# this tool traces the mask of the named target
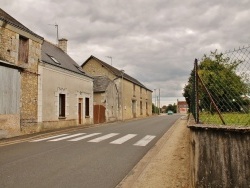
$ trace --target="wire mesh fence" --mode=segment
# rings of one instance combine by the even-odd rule
[[[250,126],[250,46],[244,47],[223,53],[219,53],[218,51],[212,52],[208,56],[204,55],[204,57],[199,60],[195,60],[194,68],[191,74],[188,85],[184,89],[184,95],[189,105],[190,110],[195,118],[196,123],[213,124],[218,125],[222,124],[227,125]]]

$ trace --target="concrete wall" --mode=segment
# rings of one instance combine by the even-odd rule
[[[75,125],[79,124],[78,119],[78,105],[79,99],[82,99],[82,124],[89,124],[93,123],[93,83],[92,79],[85,76],[81,75],[46,64],[41,63],[39,66],[39,74],[40,72],[39,81],[39,102],[38,100],[39,108],[38,115],[39,117],[40,129],[49,129]],[[66,94],[66,114],[65,118],[59,118],[59,94]],[[90,116],[85,118],[85,99],[86,97],[90,99]]]
[[[219,127],[214,127],[203,125],[196,125],[190,126],[191,132],[191,165],[192,169],[191,173],[192,179],[192,187],[249,187],[250,183],[250,167],[249,163],[250,159],[250,128],[241,128]]]

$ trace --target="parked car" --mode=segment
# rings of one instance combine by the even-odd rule
[[[173,111],[170,110],[166,113],[169,115],[173,115]]]

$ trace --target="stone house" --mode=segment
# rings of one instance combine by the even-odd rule
[[[123,70],[119,70],[112,66],[97,58],[93,56],[91,56],[81,65],[84,71],[90,75],[95,76],[105,76],[115,83],[118,90],[118,104],[117,102],[118,110],[118,119],[123,120],[135,118],[140,117],[144,117],[152,115],[152,91],[146,87],[144,85],[134,78],[123,72]]]
[[[67,40],[63,39],[59,41],[59,47],[44,40],[44,38],[36,34],[8,14],[0,8],[0,101],[0,138],[4,137],[8,137],[50,129],[81,124],[89,124],[93,123],[93,78],[85,74],[79,65],[78,65],[66,54],[67,46]]]
[[[38,69],[39,76],[38,83],[38,115],[39,129],[51,129],[63,127],[72,126],[83,124],[89,124],[93,123],[93,78],[84,73],[82,69],[67,53],[67,39],[60,39],[58,46],[46,41],[43,42],[42,47],[42,57]]]
[[[30,30],[8,14],[0,8],[0,72],[1,78],[0,91],[0,129],[9,133],[7,134],[17,135],[26,128],[36,125],[37,121],[37,114],[38,106],[37,102],[38,92],[38,63],[41,58],[41,46],[44,39]]]
[[[95,113],[94,123],[97,123],[110,122],[118,120],[119,116],[119,95],[117,86],[114,81],[105,76],[97,76],[95,77],[94,78],[94,115]]]

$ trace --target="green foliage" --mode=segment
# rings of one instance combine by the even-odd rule
[[[222,115],[227,125],[240,126],[249,126],[250,124],[250,116],[249,114],[239,113],[223,113]],[[201,114],[200,112],[200,118],[201,122],[206,122],[208,124],[220,125],[221,123],[221,121],[218,115],[219,114],[210,115],[212,114],[207,114],[206,112],[202,112]]]
[[[221,112],[234,111],[242,111],[242,104],[246,102],[243,100],[242,96],[247,94],[248,90],[248,85],[244,82],[244,78],[240,75],[236,73],[236,69],[243,61],[232,61],[227,57],[225,58],[222,53],[218,54],[216,50],[215,52],[211,52],[211,55],[209,57],[205,55],[201,60],[198,66],[198,73],[214,100]],[[191,100],[194,99],[193,87],[194,81],[194,70],[192,70],[188,83],[184,88],[183,96],[185,97],[188,104],[191,109]],[[207,94],[202,87],[199,82],[199,89],[200,109],[212,111],[215,110],[211,106],[211,102]]]
[[[169,104],[166,108],[166,114],[169,110],[174,112],[175,114],[177,111],[177,106],[174,102],[173,106],[172,104]]]
[[[159,112],[159,108],[152,103],[152,111],[153,115],[154,113],[158,113]]]

